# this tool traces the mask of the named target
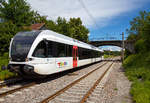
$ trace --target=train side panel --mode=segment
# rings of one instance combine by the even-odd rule
[[[46,75],[55,73],[67,70],[73,68],[72,59],[72,57],[66,57],[68,58],[64,57],[60,57],[62,58],[54,58],[56,59],[52,61],[52,58],[50,61],[50,58],[47,62],[46,60],[47,63],[42,64],[41,62],[40,64],[38,63],[35,65],[34,66],[35,69],[34,70],[35,72],[42,75]]]

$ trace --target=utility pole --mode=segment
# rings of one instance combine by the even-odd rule
[[[124,60],[124,32],[122,32],[122,63]]]

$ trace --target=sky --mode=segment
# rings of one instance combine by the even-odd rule
[[[89,36],[89,40],[94,40],[98,39],[103,40],[113,38],[119,40],[121,39],[121,35],[119,35],[123,32],[125,33],[125,37],[129,36],[126,32],[126,29],[130,27],[130,22],[134,17],[138,16],[140,11],[150,11],[150,0],[27,0],[27,1],[31,6],[32,9],[38,11],[40,14],[48,17],[48,19],[56,20],[58,16],[66,18],[68,20],[72,17],[80,17],[83,22],[83,23],[89,30],[90,31]],[[115,50],[120,50],[120,48],[112,46],[105,46],[100,48],[104,49]]]

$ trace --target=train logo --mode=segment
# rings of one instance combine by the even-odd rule
[[[68,62],[57,62],[57,67],[62,68],[60,67],[68,66]]]

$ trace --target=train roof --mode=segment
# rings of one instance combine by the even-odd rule
[[[50,40],[56,42],[64,43],[70,45],[75,45],[79,47],[90,49],[99,51],[103,51],[99,49],[101,48],[99,48],[94,46],[80,41],[76,39],[74,39],[70,37],[60,34],[50,30],[32,30],[34,31],[29,31],[33,33],[33,32],[37,34],[38,32],[38,35],[36,39],[43,39]],[[23,33],[22,31],[21,33]]]

